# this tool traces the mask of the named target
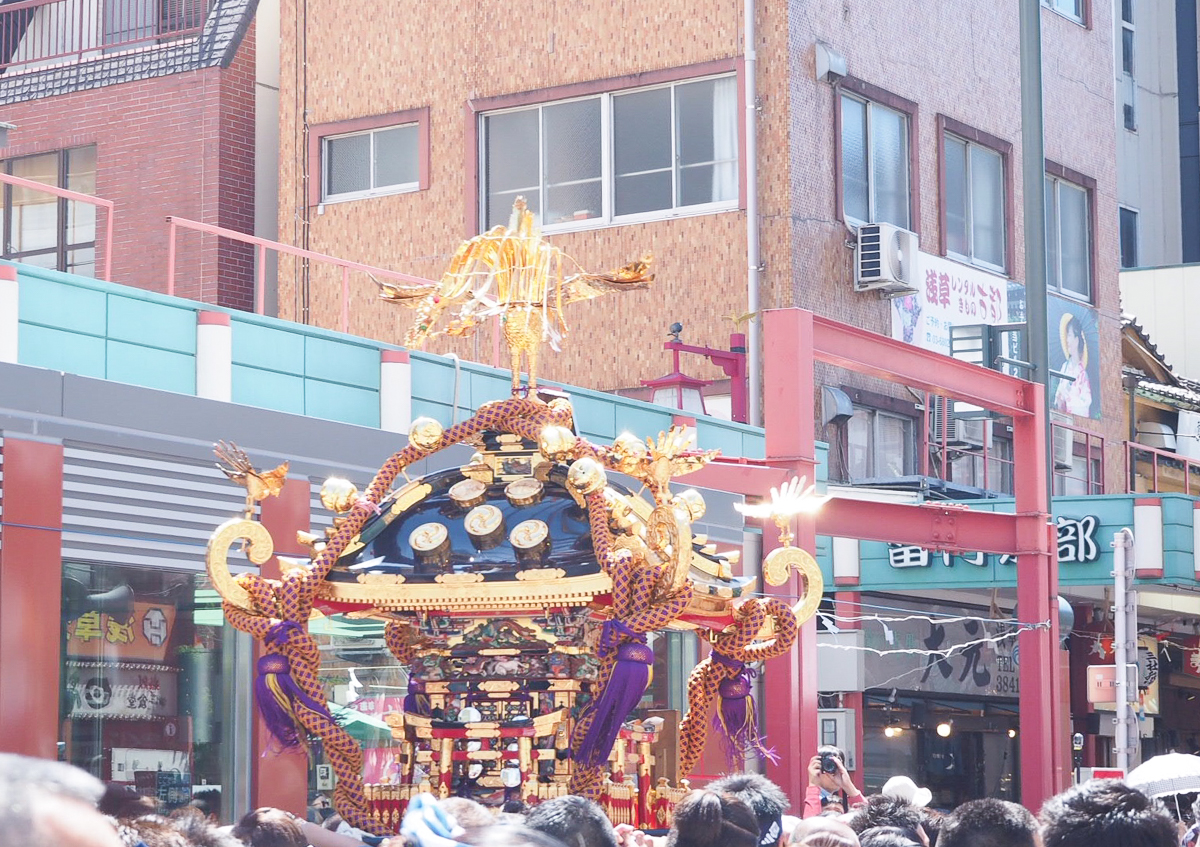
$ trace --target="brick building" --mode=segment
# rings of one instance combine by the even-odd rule
[[[0,15],[6,39],[0,46],[0,118],[13,126],[0,153],[5,173],[109,200],[115,205],[112,280],[153,291],[166,291],[168,214],[246,232],[254,231],[256,61],[253,0],[219,0],[172,3],[97,2],[70,9],[59,0],[50,0]],[[103,210],[18,186],[5,186],[4,257],[92,276],[104,269]],[[179,243],[180,261],[191,270],[176,286],[180,294],[216,304],[249,309],[253,304],[253,256],[243,245],[199,236]]]
[[[626,392],[670,369],[660,345],[671,322],[682,321],[685,342],[722,347],[734,325],[722,316],[747,311],[747,192],[757,191],[761,308],[797,306],[901,338],[927,302],[914,342],[947,345],[946,324],[1022,321],[1024,267],[1017,9],[1008,6],[839,2],[757,4],[754,102],[756,183],[747,185],[746,58],[742,7],[677,2],[446,4],[433,13],[409,3],[354,3],[354,15],[373,24],[355,33],[355,62],[345,62],[346,3],[285,2],[281,15],[280,220],[294,221],[297,245],[427,277],[436,277],[459,240],[505,220],[514,196],[526,195],[555,243],[589,269],[615,267],[649,249],[655,253],[658,278],[650,292],[599,300],[572,321],[573,340],[543,364],[544,377]],[[1059,490],[1089,494],[1120,487],[1120,415],[1112,8],[1090,0],[1046,0],[1042,15],[1051,303],[1051,366],[1083,374],[1057,394],[1066,439]],[[856,480],[917,474],[942,461],[925,449],[923,402],[829,370],[823,382],[844,391],[856,410],[844,431],[829,429],[832,477]],[[858,227],[884,222],[916,234],[922,256],[908,274],[915,298],[893,300],[855,287]],[[295,268],[280,276],[280,315],[333,327],[340,309],[339,281]],[[933,473],[979,488],[1005,489],[1003,423],[987,427],[987,457],[960,456]],[[351,332],[397,341],[409,315],[368,304],[374,286],[364,278],[352,288]],[[490,361],[493,341],[487,334],[439,347],[479,361]],[[722,373],[697,358],[686,366],[693,376],[718,380]],[[984,289],[992,302],[970,303]]]

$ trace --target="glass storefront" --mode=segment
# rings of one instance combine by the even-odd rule
[[[245,730],[232,725],[242,710],[235,707],[228,682],[235,633],[224,623],[219,598],[203,573],[158,568],[64,563],[59,757],[108,782],[133,787],[142,795],[156,798],[164,812],[196,801],[226,820],[233,809],[221,809],[222,789],[246,777],[233,773],[234,766],[249,767],[247,751],[231,756],[231,737],[246,737]]]

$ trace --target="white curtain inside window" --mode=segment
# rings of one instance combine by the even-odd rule
[[[907,116],[872,102],[870,110],[871,177],[874,196],[874,222],[888,222],[903,228],[909,228],[909,197]]]
[[[1001,156],[995,152],[982,147],[971,145],[971,187],[974,258],[998,267],[1004,267],[1004,220],[1003,165]]]
[[[716,80],[713,89],[713,146],[714,168],[712,183],[712,201],[726,201],[736,199],[738,190],[738,134],[736,78],[731,76]]]
[[[949,252],[956,255],[970,257],[971,246],[969,238],[967,144],[959,139],[947,135],[944,147],[946,244]]]
[[[1079,188],[1060,181],[1059,201],[1060,209],[1062,284],[1063,289],[1085,297],[1090,295],[1089,251],[1087,200],[1086,192]]]

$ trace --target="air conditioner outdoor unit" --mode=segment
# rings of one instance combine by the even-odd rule
[[[1053,441],[1052,448],[1054,465],[1056,470],[1068,470],[1073,468],[1075,435],[1074,431],[1060,426],[1054,426],[1053,431]]]
[[[955,402],[937,395],[932,395],[930,411],[930,440],[932,447],[939,448],[944,440],[946,447],[959,448],[982,448],[988,439],[989,431],[989,421],[983,418],[958,418],[954,416]]]
[[[917,276],[918,238],[915,233],[890,224],[862,224],[858,229],[858,237],[855,253],[855,276],[854,289],[858,292],[877,291],[887,296],[902,296],[916,291],[915,281]]]
[[[1178,424],[1177,428],[1176,449],[1180,455],[1193,459],[1200,459],[1200,413],[1181,410],[1178,414]]]
[[[986,439],[988,421],[983,419],[958,419],[953,421],[954,426],[951,432],[951,439],[949,443],[954,446],[982,448]]]

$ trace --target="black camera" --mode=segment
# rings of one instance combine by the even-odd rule
[[[820,768],[822,773],[831,774],[837,774],[839,770],[836,758],[832,753],[822,753],[820,756]]]

